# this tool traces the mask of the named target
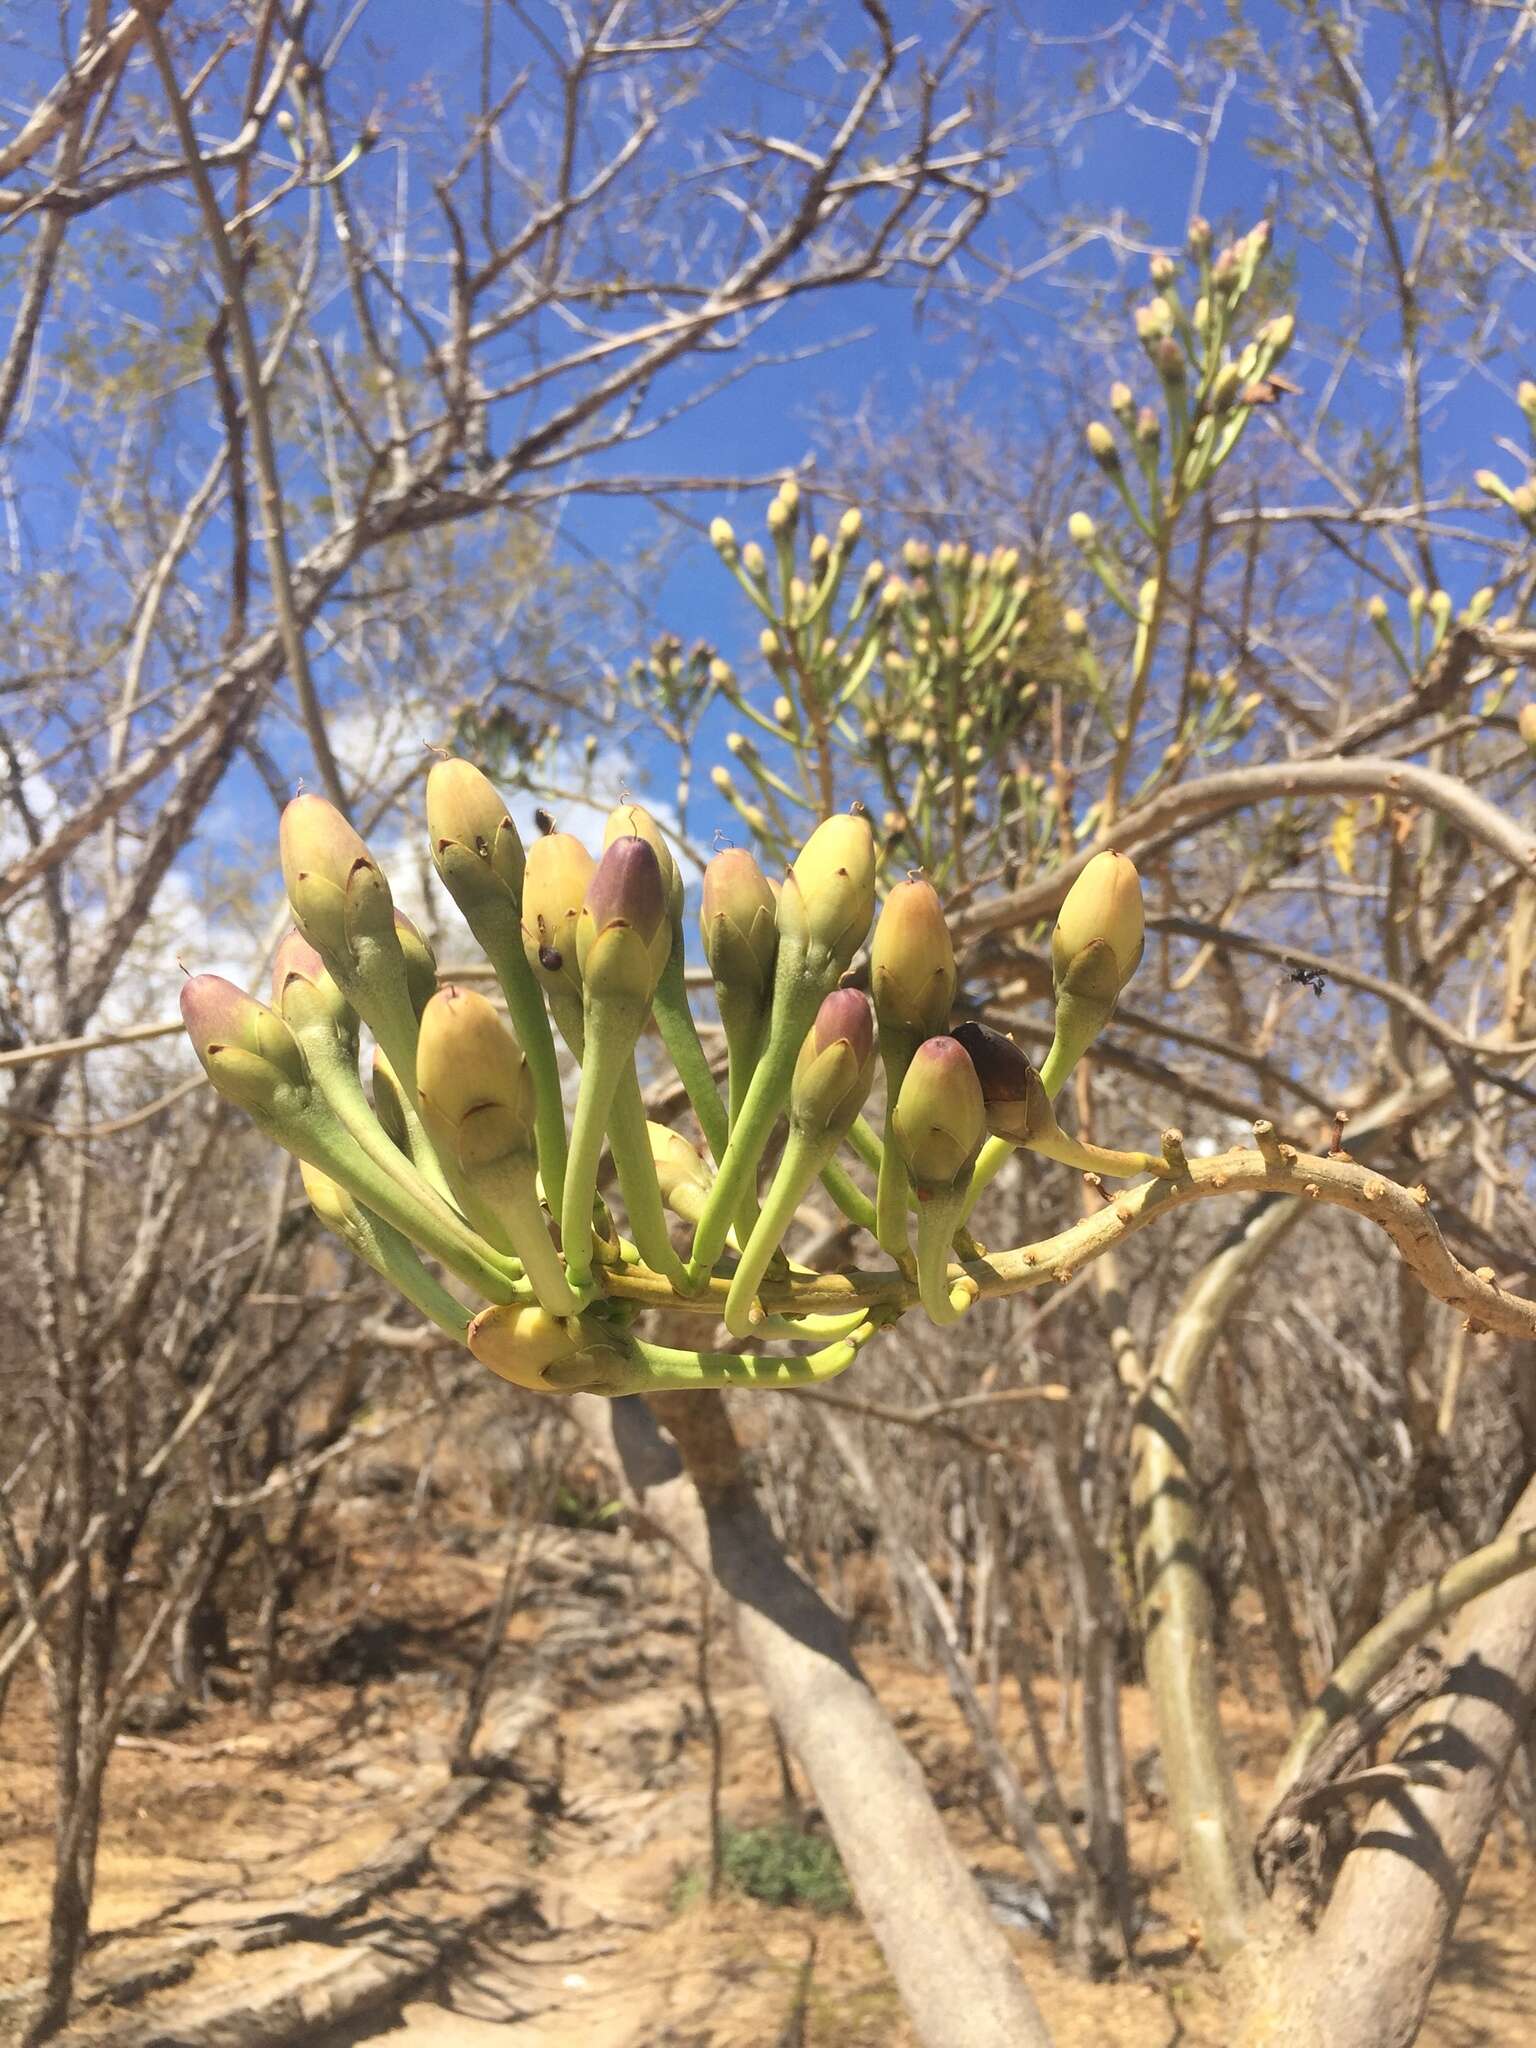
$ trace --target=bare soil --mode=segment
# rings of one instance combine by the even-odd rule
[[[338,1570],[307,1598],[276,1714],[258,1725],[239,1702],[216,1703],[179,1731],[124,1739],[109,1782],[93,1940],[70,2042],[112,2048],[291,2040],[325,2048],[474,2048],[500,2042],[543,2048],[906,2048],[911,2041],[879,1954],[857,1916],[706,1896],[687,1876],[707,1867],[709,1744],[697,1683],[697,1590],[663,1554],[626,1532],[542,1531],[522,1608],[509,1633],[480,1748],[507,1754],[490,1780],[453,1780],[449,1762],[466,1673],[498,1583],[501,1560],[423,1538],[404,1556],[378,1503],[339,1533]],[[1126,1698],[1128,1754],[1145,1759],[1131,1817],[1137,1868],[1153,1875],[1138,1976],[1091,1984],[1067,1976],[1040,1935],[1015,1929],[1019,1958],[1061,2048],[1221,2048],[1225,2017],[1221,1991],[1190,1938],[1156,1777],[1146,1700],[1133,1689]],[[1512,2048],[1536,2037],[1536,1882],[1512,1824],[1490,1840],[1422,2040],[1430,2048]],[[39,1698],[18,1686],[0,1727],[0,2043],[18,2039],[23,1992],[41,1964],[50,1857],[51,1748]],[[861,1653],[870,1678],[919,1759],[972,1866],[1005,1885],[1026,1878],[1016,1854],[991,1827],[965,1734],[942,1680],[873,1647]],[[780,1771],[764,1710],[732,1643],[716,1635],[711,1685],[724,1733],[724,1815],[741,1827],[782,1813]],[[1284,1738],[1257,1641],[1236,1646],[1249,1691],[1234,1695],[1232,1730],[1245,1790],[1257,1808]],[[1002,1724],[1029,1773],[1023,1720],[1005,1695]]]

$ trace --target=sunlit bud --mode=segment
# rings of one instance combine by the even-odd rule
[[[752,833],[760,837],[765,837],[769,830],[769,821],[766,813],[760,806],[753,804],[744,804],[739,806],[739,813],[744,823]]]
[[[1474,482],[1481,491],[1507,505],[1512,502],[1512,494],[1499,475],[1489,469],[1483,468],[1474,472]]]
[[[649,1004],[672,947],[672,922],[663,873],[654,848],[640,836],[615,838],[606,848],[588,886],[576,930],[577,957],[584,988],[589,995],[629,997]]]
[[[1074,881],[1059,912],[1052,940],[1053,969],[1057,989],[1075,989],[1085,976],[1094,984],[1083,988],[1085,993],[1117,995],[1134,973],[1143,953],[1144,917],[1139,875],[1133,862],[1124,854],[1107,850],[1094,856]],[[1113,975],[1113,986],[1101,989],[1098,984]]]
[[[1170,335],[1158,342],[1154,358],[1159,374],[1166,383],[1176,384],[1184,382],[1187,374],[1187,364],[1184,352],[1178,341]]]
[[[284,136],[292,136],[296,131],[297,124],[293,114],[287,107],[278,110],[274,117],[274,124]]]
[[[906,585],[900,577],[892,576],[885,583],[880,594],[880,603],[883,609],[892,610],[905,599],[908,594]]]
[[[714,1179],[713,1173],[698,1151],[679,1133],[654,1122],[648,1122],[647,1131],[663,1203],[686,1220],[697,1221]]]
[[[1159,254],[1151,259],[1149,266],[1149,274],[1152,284],[1160,292],[1173,282],[1177,273],[1177,266],[1171,258],[1164,254]]]
[[[531,1392],[564,1393],[613,1388],[633,1356],[621,1332],[576,1318],[561,1318],[538,1306],[514,1304],[487,1308],[470,1322],[465,1339],[471,1353],[499,1377]]]
[[[1536,381],[1523,378],[1517,386],[1515,395],[1517,404],[1530,422],[1536,428]]]
[[[956,1027],[954,1036],[968,1055],[979,1086],[988,1131],[1015,1144],[1028,1144],[1054,1126],[1054,1115],[1035,1067],[1012,1039],[979,1022],[968,1021]]]
[[[839,544],[844,548],[851,548],[858,540],[862,532],[863,518],[862,513],[858,508],[850,507],[841,516],[838,523],[837,536]]]
[[[469,917],[487,901],[504,900],[515,909],[520,904],[525,863],[523,845],[499,792],[483,773],[467,760],[455,759],[437,762],[428,776],[426,792],[427,827],[434,866],[448,891]]]
[[[802,1046],[794,1071],[790,1099],[790,1119],[802,1132],[839,1137],[851,1127],[868,1094],[874,1074],[875,1041],[873,1013],[868,997],[856,989],[835,989],[823,1001]]]
[[[1386,601],[1378,594],[1373,594],[1366,604],[1367,617],[1373,625],[1379,627],[1388,623],[1389,611]]]
[[[1528,525],[1536,516],[1536,488],[1529,483],[1524,483],[1509,494],[1508,502],[1511,508]]]
[[[765,627],[759,634],[759,650],[765,660],[775,669],[781,669],[785,664],[785,657],[778,633],[772,628]]]
[[[881,1029],[927,1037],[946,1028],[956,986],[955,955],[940,899],[928,880],[916,876],[895,886],[883,906],[871,948],[871,985],[876,1013]]]
[[[1262,219],[1250,230],[1246,239],[1254,257],[1258,258],[1267,250],[1272,236],[1272,225],[1268,219]]]
[[[734,730],[727,733],[725,737],[726,748],[734,757],[738,758],[753,751],[751,743],[745,734]]]
[[[731,848],[715,856],[704,870],[701,933],[706,958],[717,985],[731,996],[762,1005],[771,988],[778,937],[773,893],[755,858],[747,850]]]
[[[917,1047],[903,1080],[891,1120],[891,1130],[918,1193],[951,1187],[970,1172],[988,1129],[982,1087],[970,1056],[956,1036],[931,1036]]]
[[[284,881],[296,925],[323,956],[346,959],[351,955],[353,934],[359,931],[373,932],[392,921],[392,903],[388,883],[359,835],[336,808],[320,796],[306,795],[293,799],[283,811],[280,823],[280,854]]]
[[[284,1021],[267,1007],[219,975],[199,974],[184,982],[179,999],[183,1023],[198,1058],[219,1093],[251,1113],[272,1113],[286,1087],[307,1088],[307,1074],[297,1041]]]
[[[1076,643],[1085,643],[1088,636],[1088,627],[1086,617],[1079,608],[1069,607],[1062,612],[1061,619],[1062,630],[1070,640]]]
[[[1288,313],[1269,320],[1259,328],[1257,338],[1271,353],[1271,362],[1277,362],[1287,351],[1294,336],[1295,324],[1294,316]]]
[[[766,517],[766,523],[771,536],[777,539],[788,535],[792,530],[794,522],[793,514],[785,505],[780,497],[775,497],[770,503]]]
[[[1203,332],[1208,323],[1210,307],[1209,298],[1203,294],[1195,300],[1191,316],[1193,325],[1198,332]]]
[[[1125,422],[1133,415],[1135,407],[1134,395],[1130,387],[1122,381],[1117,381],[1111,384],[1109,395],[1109,405],[1112,412]]]
[[[766,556],[760,544],[755,541],[746,542],[741,551],[741,560],[743,568],[752,580],[760,582],[766,580],[767,572]]]
[[[780,487],[778,497],[789,517],[793,519],[798,513],[800,501],[800,493],[799,484],[792,478],[788,478]]]
[[[777,921],[780,935],[826,953],[842,972],[867,936],[874,909],[876,864],[873,835],[866,816],[843,814],[828,819],[816,828],[791,867],[778,900]]]
[[[1136,439],[1141,446],[1155,448],[1159,445],[1162,431],[1162,423],[1158,414],[1151,407],[1142,407],[1137,416],[1135,426]]]
[[[422,1116],[434,1143],[470,1170],[512,1154],[532,1155],[534,1149],[535,1089],[521,1048],[489,1000],[473,992],[451,987],[436,992],[422,1014],[417,1057],[418,1090]]]
[[[933,550],[928,542],[915,538],[910,538],[903,544],[902,552],[903,561],[908,570],[915,574],[920,574],[930,567],[933,561]]]
[[[1202,216],[1197,215],[1190,221],[1187,232],[1186,243],[1191,254],[1197,258],[1209,251],[1212,241],[1212,230],[1210,222]]]
[[[714,548],[728,564],[734,564],[740,555],[733,528],[725,518],[717,516],[710,521],[709,538]]]
[[[1140,339],[1149,346],[1172,332],[1172,313],[1168,302],[1159,295],[1142,306],[1135,309],[1134,318],[1137,333]]]
[[[1120,457],[1112,431],[1101,421],[1091,421],[1085,431],[1085,439],[1088,450],[1095,463],[1107,473],[1112,474],[1120,468]]]
[[[1081,511],[1071,513],[1068,522],[1068,532],[1071,539],[1078,547],[1086,549],[1094,544],[1096,536],[1096,529],[1093,521],[1089,515]]]
[[[1522,706],[1517,718],[1517,727],[1521,738],[1532,754],[1536,754],[1536,700]]]
[[[1472,596],[1464,610],[1463,618],[1469,624],[1477,625],[1486,619],[1494,601],[1496,593],[1493,587],[1485,585],[1480,587]]]
[[[723,765],[717,764],[711,769],[710,778],[713,787],[723,796],[731,796],[734,790],[734,782],[728,771]]]
[[[1442,635],[1449,622],[1452,609],[1452,599],[1446,591],[1437,589],[1429,596],[1428,607],[1432,622],[1437,633]]]
[[[1237,398],[1242,382],[1240,371],[1234,362],[1226,362],[1212,381],[1209,397],[1210,410],[1214,413],[1221,414],[1229,410]]]
[[[805,606],[808,598],[808,588],[804,580],[796,575],[789,580],[788,597],[792,614],[799,614]],[[815,560],[814,545],[812,551],[812,559]]]
[[[780,726],[790,727],[796,722],[794,702],[786,695],[781,694],[773,701],[773,717]]]
[[[576,926],[595,864],[588,850],[572,835],[555,832],[540,838],[529,848],[524,881],[522,930],[525,953],[536,978],[546,990],[579,995],[580,979],[576,950]]]

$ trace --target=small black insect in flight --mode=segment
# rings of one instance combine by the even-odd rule
[[[1319,999],[1325,994],[1326,982],[1324,974],[1319,970],[1311,968],[1288,956],[1282,956],[1282,964],[1290,981],[1312,990]]]

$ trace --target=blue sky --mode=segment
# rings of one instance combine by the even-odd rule
[[[1056,427],[1059,385],[1033,374],[1090,279],[1139,285],[1145,272],[1099,243],[1011,291],[985,317],[975,344],[958,344],[940,305],[919,319],[908,294],[885,284],[800,300],[768,330],[769,347],[813,356],[757,372],[750,382],[687,413],[639,452],[647,471],[713,474],[791,470],[811,451],[818,417],[871,402],[877,416],[897,421],[922,389],[943,382],[971,415],[996,421],[1004,446]],[[1137,77],[1134,106],[1081,122],[1055,147],[1030,156],[1028,180],[983,233],[1021,255],[1045,251],[1058,222],[1120,220],[1133,237],[1177,248],[1188,216],[1196,165],[1189,139],[1170,131],[1186,80],[1156,64]],[[434,130],[473,99],[480,35],[479,0],[370,0],[336,73],[335,103],[343,124],[380,110],[384,140],[355,173],[358,192],[377,209],[392,195],[406,137],[413,193],[426,209]],[[981,73],[1004,107],[1077,105],[1087,56],[1133,71],[1165,9],[1137,0],[1128,8],[1051,0],[1024,10],[1034,47],[1000,33]],[[1517,305],[1496,330],[1505,357],[1450,369],[1427,419],[1430,470],[1464,476],[1519,425],[1507,395],[1524,366],[1515,347],[1527,319]],[[674,531],[659,584],[648,590],[657,622],[741,658],[755,625],[706,546]],[[82,451],[51,431],[45,413],[11,447],[8,477],[31,548],[69,556],[78,508],[70,464]],[[1257,151],[1267,117],[1235,96],[1205,171],[1202,207],[1220,223],[1241,228],[1286,196]],[[788,119],[790,102],[768,70],[777,49],[749,50],[716,71],[688,118],[704,133]],[[562,544],[576,561],[603,560],[623,577],[634,542],[654,536],[654,514],[621,500],[574,496],[560,511]],[[1290,368],[1312,397],[1322,377],[1308,334],[1332,326],[1340,301],[1335,251],[1286,237],[1279,252],[1296,266],[1300,337]],[[190,480],[214,443],[210,395],[202,383],[176,405],[161,459]],[[17,0],[19,36],[34,47],[12,68],[12,104],[25,98],[28,81],[57,73],[47,31],[53,0]],[[1395,414],[1393,382],[1353,373],[1341,382],[1336,403],[1344,423]],[[142,253],[184,220],[184,198],[154,191],[135,201],[130,226]],[[1222,9],[1167,8],[1175,56],[1187,56],[1222,26]],[[677,501],[701,525],[721,509],[746,533],[759,528],[764,498],[741,505],[722,492]],[[250,770],[235,769],[221,794],[224,813],[270,815],[270,801]],[[916,4],[895,10],[896,31],[936,41],[955,19],[949,7]],[[1385,88],[1399,32],[1387,21],[1366,45],[1361,66],[1370,90]],[[507,76],[533,49],[509,8],[497,14],[496,72]],[[1246,14],[1277,45],[1298,35],[1294,14],[1276,0],[1253,0]],[[810,46],[790,60],[795,89],[822,92],[835,76],[823,50]],[[145,290],[125,269],[94,282],[131,321]],[[290,725],[273,734],[279,761],[298,778],[309,769],[301,737]],[[186,281],[190,326],[196,332],[211,302],[204,281]],[[853,4],[840,4],[833,15],[857,41],[864,19]],[[658,395],[673,399],[702,373],[685,366]],[[198,111],[206,133],[227,129],[218,101]],[[608,655],[642,651],[638,625],[631,646],[620,628]],[[1391,361],[1386,328],[1370,337],[1373,354]],[[802,20],[789,10],[776,18],[787,41]],[[316,18],[332,26],[347,10],[325,3]],[[15,278],[6,278],[0,299],[14,307]],[[765,9],[743,16],[762,33]],[[505,130],[508,149],[517,148],[516,120]],[[664,794],[669,765],[656,760]]]

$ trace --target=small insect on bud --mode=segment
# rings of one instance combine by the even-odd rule
[[[523,845],[500,792],[470,761],[450,760],[435,763],[426,781],[426,827],[434,865],[445,889],[472,922],[476,911],[492,903],[507,903],[516,909],[522,900]]]
[[[535,842],[528,852],[523,893],[522,935],[529,966],[545,991],[579,997],[580,979],[576,946],[576,928],[595,863],[583,844],[570,834],[553,831]]]
[[[907,1069],[891,1119],[891,1129],[913,1183],[920,1195],[955,1187],[968,1178],[987,1131],[987,1109],[977,1071],[963,1043],[957,1037],[942,1035],[928,1038],[918,1046]]]
[[[940,898],[928,880],[916,876],[897,885],[885,901],[872,942],[870,968],[875,1011],[882,1033],[910,1034],[923,1039],[946,1029],[956,986],[955,956]]]

